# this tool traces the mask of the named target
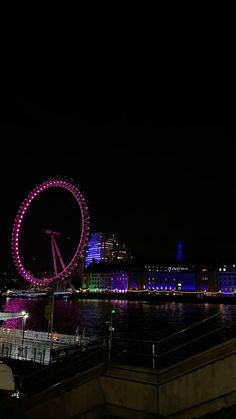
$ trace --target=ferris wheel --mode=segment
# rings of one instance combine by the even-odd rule
[[[12,233],[12,240],[11,244],[14,263],[21,276],[27,281],[36,286],[46,286],[55,281],[56,280],[64,281],[76,268],[79,262],[84,256],[87,244],[89,234],[90,220],[86,199],[80,190],[79,186],[68,180],[58,178],[45,181],[38,185],[30,192],[21,205],[16,216]],[[39,278],[30,273],[23,264],[20,254],[20,238],[22,223],[25,217],[27,211],[35,197],[51,188],[61,188],[70,192],[76,201],[81,214],[82,223],[80,236],[76,250],[70,261],[67,265],[61,260],[62,269],[59,273],[54,263],[54,272],[50,277],[44,278]],[[52,246],[59,252],[55,239],[55,235],[59,233],[51,232],[51,236]],[[45,232],[49,235],[49,230]]]

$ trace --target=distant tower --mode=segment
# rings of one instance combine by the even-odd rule
[[[183,248],[182,243],[183,242],[179,241],[177,247],[177,262],[181,264],[183,261]]]

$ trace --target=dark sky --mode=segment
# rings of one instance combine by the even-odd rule
[[[13,14],[9,9],[1,17],[1,124],[1,234],[0,241],[2,270],[11,268],[10,238],[13,221],[21,201],[35,185],[50,176],[65,175],[79,183],[89,202],[92,230],[113,231],[131,246],[135,254],[156,257],[175,257],[177,241],[182,239],[185,258],[201,258],[217,260],[236,256],[235,151],[235,101],[234,89],[235,71],[234,60],[235,50],[230,33],[208,21],[194,21],[191,14],[187,24],[169,16],[140,19],[114,15],[89,15],[77,9],[31,10],[22,7]]]

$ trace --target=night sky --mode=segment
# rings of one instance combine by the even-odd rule
[[[33,187],[50,176],[66,176],[79,183],[89,202],[92,230],[112,231],[132,248],[134,255],[160,258],[175,257],[177,241],[182,239],[184,258],[220,261],[236,257],[235,150],[234,47],[229,43],[230,33],[223,34],[208,22],[194,22],[191,17],[185,25],[171,17],[139,19],[113,15],[86,14],[77,9],[29,10],[23,7],[13,14],[8,9],[1,17],[1,124],[1,233],[0,237],[1,271],[12,269],[10,238],[14,218],[21,202]],[[63,217],[71,221],[76,215],[62,196]],[[39,207],[35,212],[35,220],[42,226]]]

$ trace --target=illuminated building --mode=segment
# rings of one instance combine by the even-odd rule
[[[94,262],[98,263],[107,261],[112,260],[112,253],[116,239],[115,234],[109,233],[99,232],[95,232],[90,235],[88,243],[88,249],[86,254],[85,263],[85,267],[86,267],[93,262]]]
[[[226,264],[221,266],[218,271],[219,279],[219,288],[222,294],[235,295],[236,293],[236,264]]]
[[[131,251],[126,245],[125,243],[120,243],[116,241],[115,240],[112,252],[112,260],[115,261],[124,261],[124,262],[132,260]]]
[[[215,266],[207,264],[206,265],[180,264],[166,260],[144,259],[126,261],[117,259],[113,261],[114,253],[109,261],[88,264],[83,273],[83,288],[91,291],[102,292],[107,291],[114,292],[127,292],[128,290],[143,291],[158,293],[183,292],[200,292],[206,295],[220,291],[223,294],[236,294],[236,265],[232,265],[227,270],[226,265],[218,270]]]
[[[196,287],[196,279],[195,268],[190,266],[166,266],[158,264],[150,264],[144,266],[145,272],[145,281],[142,288],[154,291],[172,291],[176,290],[181,291],[195,291]]]
[[[206,265],[204,267],[204,265],[197,269],[196,274],[196,290],[199,291],[211,292],[215,292],[219,291],[219,286],[218,275],[217,271],[215,267],[208,264]]]
[[[121,243],[116,239],[116,235],[112,233],[97,232],[91,234],[89,238],[88,245],[88,249],[86,255],[85,263],[85,267],[94,262],[97,263],[103,262],[120,261],[128,261],[132,259],[130,249],[126,247],[126,243]]]
[[[124,269],[126,268],[123,264],[117,263],[97,263],[95,264],[90,264],[85,270],[83,276],[83,283],[86,284],[86,288],[91,292],[110,292],[108,291],[117,292],[127,292],[128,288],[129,280],[129,269]]]
[[[195,267],[179,266],[166,266],[158,264],[151,264],[143,265],[143,263],[125,262],[117,262],[92,264],[90,264],[85,270],[83,276],[84,288],[86,288],[90,291],[110,291],[125,292],[129,290],[134,290],[167,291],[196,291],[196,276]]]

